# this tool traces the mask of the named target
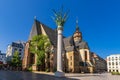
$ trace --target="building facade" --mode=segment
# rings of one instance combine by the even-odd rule
[[[93,52],[91,52],[92,57],[93,61],[93,65],[95,66],[95,72],[103,72],[107,71],[107,64],[106,60],[105,60]]]
[[[93,72],[94,67],[92,63],[90,52],[89,46],[88,46],[87,42],[84,41],[82,37],[82,33],[80,31],[78,26],[76,26],[76,30],[72,36],[67,38],[64,38],[64,45],[66,54],[65,59],[66,57],[66,67],[65,65],[66,72]]]
[[[68,72],[75,72],[79,73],[84,72],[95,72],[96,68],[95,70],[96,61],[95,61],[92,59],[96,57],[93,57],[93,56],[88,45],[86,41],[83,40],[82,33],[79,28],[78,24],[76,25],[76,29],[74,33],[69,37],[64,37],[63,35],[63,40],[62,53],[63,61],[62,59],[63,65],[63,71]],[[23,62],[22,66],[23,70],[27,69],[28,68],[32,65],[32,69],[35,70],[37,70],[37,68],[35,64],[36,64],[36,55],[32,54],[30,51],[30,43],[33,36],[43,34],[43,35],[47,35],[49,39],[49,40],[51,43],[52,44],[51,51],[50,53],[45,53],[46,57],[45,58],[45,63],[44,67],[46,70],[46,68],[50,70],[50,71],[54,71],[56,69],[57,63],[56,65],[57,61],[56,57],[57,55],[57,34],[56,30],[54,30],[48,27],[42,23],[35,19],[33,24],[32,29],[30,33],[28,41],[26,43],[25,49],[25,53],[23,58]],[[103,63],[104,64],[106,65],[107,64]],[[102,61],[101,62],[102,64]]]
[[[10,45],[9,44],[7,48],[6,55],[7,61],[10,61],[12,58],[16,50],[17,51],[19,52],[19,55],[21,59],[22,60],[24,53],[24,49],[25,43],[20,41],[16,42],[12,42]]]
[[[6,54],[5,53],[1,53],[1,50],[0,53],[0,64],[6,64]]]
[[[111,55],[107,57],[107,68],[108,72],[120,72],[120,54],[113,54],[115,55]]]

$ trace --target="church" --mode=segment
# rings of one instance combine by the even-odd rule
[[[106,61],[93,52],[91,52],[87,42],[83,40],[82,33],[79,28],[78,24],[76,24],[76,29],[74,33],[74,34],[69,37],[64,37],[63,35],[63,43],[62,56],[62,60],[63,70],[64,72],[79,73],[91,73],[96,72],[100,70],[106,70]],[[56,70],[57,62],[57,58],[56,60],[57,54],[57,31],[52,29],[39,21],[36,19],[34,19],[34,21],[29,37],[28,41],[26,42],[24,56],[22,62],[22,69],[25,70],[29,68],[30,67],[32,67],[32,70],[38,70],[38,67],[36,65],[36,55],[31,53],[30,50],[30,43],[32,39],[33,36],[43,34],[48,36],[50,43],[51,41],[52,46],[50,50],[52,51],[48,53],[45,53],[45,63],[42,68],[43,71],[46,71],[46,68],[49,71],[54,72]]]

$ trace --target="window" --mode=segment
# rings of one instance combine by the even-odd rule
[[[21,55],[21,53],[18,54]]]
[[[70,64],[72,67],[72,62]]]
[[[111,72],[111,70],[108,71]]]
[[[70,56],[70,60],[72,60],[72,56]]]
[[[114,59],[114,57],[112,57],[112,62]]]
[[[85,62],[87,59],[87,51],[85,51]]]
[[[112,62],[112,65],[114,65],[114,62]]]
[[[116,64],[117,65],[118,65],[117,61]]]
[[[115,71],[118,72],[118,70]]]
[[[15,48],[14,51],[17,51],[17,48]]]
[[[35,54],[31,53],[30,56],[30,63],[33,64],[35,63]]]
[[[22,51],[20,48],[19,51]]]
[[[109,62],[109,65],[111,65],[111,62]]]

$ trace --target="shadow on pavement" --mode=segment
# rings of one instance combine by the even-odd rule
[[[22,72],[22,78],[24,78],[20,80],[79,80],[81,79],[76,79],[65,77],[56,77],[53,75],[44,74],[38,73],[26,72]]]
[[[18,71],[0,71],[0,80],[79,80],[81,79],[77,79],[65,77],[58,78],[60,77],[56,77],[53,75],[51,75],[39,73],[26,72]]]

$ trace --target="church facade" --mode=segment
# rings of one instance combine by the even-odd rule
[[[82,36],[82,32],[79,30],[79,26],[77,25],[76,24],[76,29],[74,33],[74,34],[69,37],[63,37],[63,46],[62,57],[63,71],[66,72],[78,73],[91,72],[89,73],[95,72],[99,69],[100,70],[106,70],[106,63],[104,59],[100,58],[97,60],[95,59],[99,57],[96,55],[95,57],[93,54],[90,50],[89,46],[88,46],[87,42],[84,41]],[[43,35],[47,35],[52,45],[50,50],[52,51],[48,53],[45,53],[45,64],[43,66],[43,70],[49,69],[47,70],[52,71],[56,70],[57,62],[57,58],[56,60],[57,54],[57,31],[52,29],[48,27],[42,23],[35,19],[29,37],[28,41],[26,42],[25,51],[23,59],[23,63],[22,65],[23,71],[31,66],[33,70],[38,70],[37,66],[36,65],[36,55],[31,53],[30,50],[30,42],[33,36],[43,34]],[[96,63],[98,62],[104,66],[97,68]],[[100,60],[101,62],[98,61]]]

